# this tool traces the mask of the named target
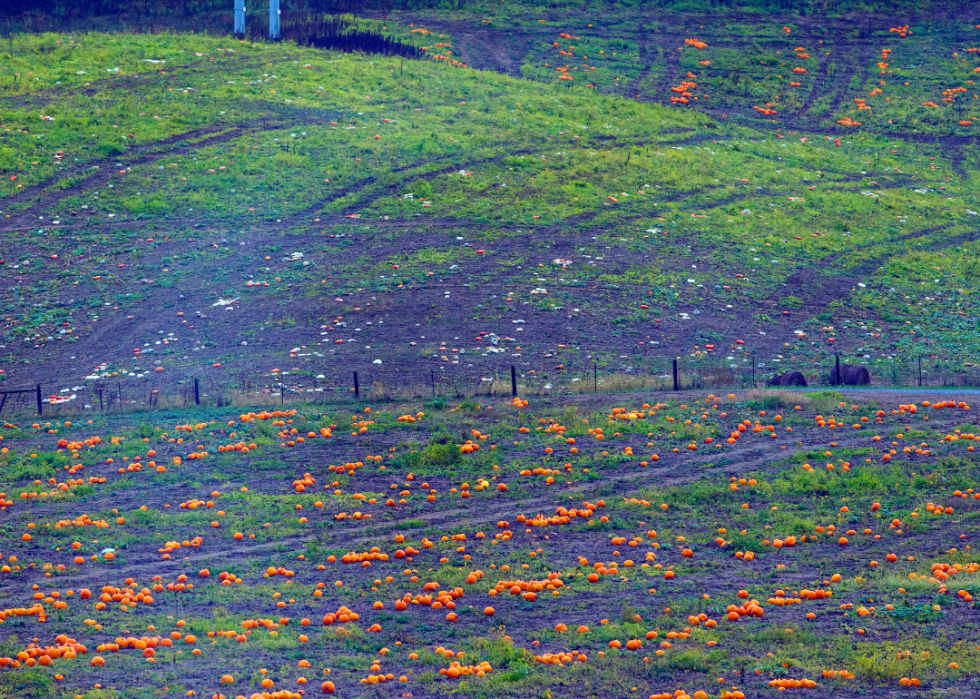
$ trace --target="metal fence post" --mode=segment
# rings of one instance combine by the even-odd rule
[[[678,366],[677,359],[673,359],[673,389],[675,392],[679,391],[678,376]]]
[[[234,0],[234,35],[245,35],[245,12],[246,14],[245,0]]]
[[[511,365],[511,378],[512,396],[515,397],[517,396],[517,392],[516,371],[514,365]]]
[[[41,385],[36,383],[36,396],[37,402],[38,416],[41,416],[43,412],[41,392]]]
[[[279,0],[270,0],[269,5],[269,36],[271,40],[280,40],[280,4]]]

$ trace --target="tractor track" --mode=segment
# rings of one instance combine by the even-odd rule
[[[673,487],[701,481],[710,476],[730,476],[764,469],[768,464],[785,460],[790,452],[765,443],[738,445],[721,453],[695,454],[682,464],[607,475],[600,481],[564,486],[559,493],[535,495],[517,502],[507,500],[475,503],[469,507],[425,513],[406,512],[404,516],[430,527],[464,524],[469,527],[483,525],[491,526],[522,513],[527,516],[568,504],[568,497],[582,498],[609,497],[608,492],[613,485],[635,484],[650,479],[649,486],[656,488]],[[324,532],[254,544],[247,541],[228,545],[224,550],[215,550],[206,539],[201,547],[170,561],[159,560],[156,553],[144,557],[131,551],[123,552],[127,574],[133,577],[160,573],[168,567],[207,561],[212,568],[219,560],[266,555],[270,557],[295,556],[312,543],[322,548],[353,550],[359,545],[376,544],[378,536],[390,533],[397,518],[377,522],[361,520],[353,526],[350,521]],[[111,569],[85,569],[73,578],[73,585],[106,584]],[[869,429],[837,437],[838,448],[844,449],[867,442]],[[824,447],[824,442],[808,432],[807,442],[792,447],[794,452]],[[955,417],[938,416],[932,426],[937,429],[960,423]],[[299,468],[306,459],[288,460]]]

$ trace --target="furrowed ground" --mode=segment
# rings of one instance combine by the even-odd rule
[[[153,389],[169,396],[197,375],[210,395],[269,390],[278,376],[290,391],[350,390],[352,369],[378,395],[411,394],[416,387],[473,394],[517,368],[523,391],[575,391],[598,368],[626,385],[656,387],[675,356],[688,380],[709,387],[750,383],[753,356],[761,377],[798,368],[813,382],[824,383],[834,354],[868,366],[876,384],[904,385],[917,378],[921,358],[924,384],[977,382],[977,126],[980,30],[958,18],[907,27],[891,18],[782,22],[753,17],[674,17],[588,16],[497,15],[487,19],[404,16],[399,23],[363,20],[365,27],[426,47],[433,61],[359,56],[193,35],[13,35],[0,62],[0,198],[2,341],[6,386],[42,383],[44,391],[93,406],[92,377],[130,378],[124,401],[145,402]]]
[[[975,414],[959,399],[851,403],[839,394],[637,395],[624,404],[608,396],[508,402],[403,404],[381,410],[359,405],[238,413],[228,408],[95,416],[92,420],[6,423],[1,429],[4,517],[0,692],[16,697],[336,696],[756,697],[774,695],[781,687],[805,696],[924,696],[933,690],[965,697],[975,692],[980,663],[974,619],[977,593]]]

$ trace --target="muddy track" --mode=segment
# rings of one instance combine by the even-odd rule
[[[103,227],[107,229],[138,226],[145,230],[168,229],[183,226],[192,226],[201,220],[195,217],[172,218],[168,217],[154,220],[72,221],[51,228],[76,228],[90,226]],[[0,227],[0,232],[22,230],[25,225],[22,219],[38,210],[55,204],[66,196],[102,184],[112,172],[98,172],[68,189],[57,192],[61,196],[45,199]],[[265,124],[259,128],[243,128],[235,127],[214,137],[172,150],[151,153],[131,164],[136,165],[151,164],[162,156],[170,156],[182,154],[193,148],[219,143],[269,128],[290,126],[285,124]],[[292,226],[307,224],[323,207],[323,203],[317,203],[274,224],[261,223],[261,227],[266,230],[285,230]],[[377,177],[369,177],[356,183],[332,193],[333,200],[340,199],[370,187],[377,181]],[[390,170],[393,174],[402,174],[430,163],[448,159],[454,156],[444,156],[418,164],[413,164]],[[226,221],[213,217],[208,219],[208,228],[220,228],[225,225],[240,225],[239,219],[233,216]],[[443,170],[456,171],[455,165]]]
[[[522,513],[526,516],[550,512],[567,501],[567,497],[590,499],[609,497],[614,485],[637,485],[658,488],[670,488],[701,481],[708,477],[726,477],[764,470],[769,463],[785,461],[791,453],[826,446],[815,433],[807,432],[807,441],[784,450],[763,442],[692,456],[683,463],[605,475],[602,481],[565,486],[559,491],[532,496],[516,502],[507,499],[476,503],[468,507],[437,511],[423,514],[409,512],[404,515],[429,527],[456,527],[462,519],[468,527],[483,525],[494,527],[498,521],[505,521]],[[380,521],[363,520],[346,522],[317,533],[255,544],[245,541],[217,551],[206,540],[205,545],[169,563],[158,559],[156,552],[141,555],[131,551],[125,555],[127,574],[157,572],[187,559],[184,564],[205,561],[213,568],[219,560],[266,555],[271,557],[294,556],[311,543],[330,549],[356,550],[360,545],[377,544],[377,537],[391,532],[397,519]],[[836,437],[840,450],[864,445],[869,438],[869,429]],[[108,570],[87,569],[74,578],[75,585],[100,583],[107,579]],[[961,423],[954,417],[938,416],[932,427],[939,429]],[[306,459],[296,459],[295,466],[305,468]],[[635,400],[642,400],[642,394],[635,394]]]
[[[755,444],[721,454],[712,454],[692,458],[692,462],[659,469],[607,475],[601,482],[565,486],[559,493],[534,496],[516,503],[511,500],[482,502],[466,511],[465,521],[467,526],[492,525],[522,513],[526,515],[551,511],[560,504],[563,494],[586,498],[590,492],[608,489],[611,483],[630,483],[656,475],[656,487],[671,487],[699,481],[711,474],[744,472],[784,458],[782,450],[774,451],[764,444]],[[323,547],[351,549],[358,544],[372,542],[379,533],[391,531],[393,521],[360,520],[358,524],[347,522],[324,532],[256,544],[244,542],[219,552],[206,544],[185,557],[190,561],[205,560],[210,561],[255,555],[265,552],[293,555],[309,543],[314,542]],[[432,526],[459,523],[461,516],[459,508],[422,514],[409,513],[410,518]],[[134,555],[126,555],[126,570],[131,576],[133,571],[156,570],[168,564],[158,558],[154,550],[151,560],[141,560]],[[692,476],[693,466],[703,466],[719,460],[724,458],[729,465],[697,470]],[[81,574],[80,579],[105,579],[105,571],[93,571],[89,575]],[[845,449],[848,443],[842,438],[839,442]],[[283,546],[291,550],[284,553]]]
[[[357,212],[365,203],[382,196],[389,196],[405,186],[400,183],[386,187],[381,191],[364,195],[361,200],[347,207],[344,211],[329,215],[322,214],[323,205],[318,203],[274,223],[265,222],[255,225],[265,231],[283,231],[300,226],[310,225],[315,217],[329,221],[335,216],[333,223],[344,223],[347,215]],[[101,221],[72,221],[49,227],[56,229],[97,227],[107,230],[136,227],[147,232],[193,226],[200,222],[195,216],[163,219]],[[757,195],[768,196],[782,196],[794,193],[797,189],[778,191],[771,189],[757,190],[748,188],[744,191],[733,193],[723,199],[692,203],[679,209],[685,211],[719,208]],[[372,226],[383,228],[416,227],[421,226],[443,228],[472,226],[472,221],[461,219],[427,219],[386,221],[370,219]],[[658,204],[670,204],[695,198],[712,190],[721,189],[725,185],[710,185],[698,189],[669,193],[658,193],[656,200]],[[884,175],[866,175],[851,174],[819,184],[834,187],[832,191],[855,192],[865,191],[863,187],[840,187],[841,184],[874,176],[884,179]],[[377,182],[377,178],[371,177],[331,194],[333,201],[367,190]],[[573,225],[579,226],[599,215],[604,209],[593,210],[563,219],[563,228]],[[240,219],[234,216],[223,219],[209,218],[208,229],[221,230],[241,225]],[[408,176],[424,180],[456,172],[459,167],[455,164],[440,169]],[[535,152],[528,149],[465,164],[469,168],[499,162],[502,158]],[[676,142],[691,145],[713,139],[708,135],[699,135]],[[395,173],[406,173],[434,162],[430,160],[425,163],[408,165],[391,171]],[[24,231],[25,225],[0,225],[0,232]],[[900,177],[899,181],[889,182],[887,188],[898,188],[915,183]],[[623,220],[628,223],[647,219],[655,212]],[[443,156],[437,160],[445,160],[454,156]],[[803,182],[796,187],[806,187]]]
[[[786,18],[807,33],[801,39],[816,46],[821,30],[831,29],[839,39],[831,57],[820,55],[815,81],[802,107],[778,120],[780,128],[805,130],[815,133],[840,136],[840,129],[814,128],[817,123],[836,113],[850,96],[850,82],[856,75],[861,77],[861,92],[871,77],[874,53],[887,41],[874,33],[888,29],[889,22],[875,15],[852,13],[846,17],[835,19],[793,16]],[[637,42],[640,48],[640,75],[623,93],[641,100],[669,103],[670,89],[679,79],[679,57],[675,47],[691,35],[684,29],[699,16],[683,13],[653,11],[641,14],[636,30],[625,30],[600,20],[594,32],[606,38],[616,38]],[[736,42],[727,34],[701,31],[698,35],[713,47],[738,49],[753,41],[772,42],[775,38],[768,33],[740,35]],[[972,143],[974,139],[962,136],[940,136],[897,132],[875,131],[884,137],[940,145],[946,148]],[[473,35],[473,26],[464,22],[447,21],[421,13],[392,13],[405,21],[425,22],[442,31],[463,31]],[[655,87],[645,93],[638,90],[653,68],[649,57],[654,48],[664,48],[666,62],[663,74]],[[535,26],[540,15],[522,14],[521,18],[528,23],[521,37],[525,43],[535,40],[552,41],[555,29]],[[733,107],[725,110],[705,109],[704,113],[725,112],[748,122],[747,127],[771,131],[772,122],[758,118],[752,110]],[[661,22],[665,25],[654,41],[642,27],[647,20]],[[759,16],[731,11],[728,15],[733,22],[758,23]],[[852,57],[837,69],[833,78],[828,78],[826,70],[830,60],[840,63],[840,57]],[[953,156],[953,171],[965,181],[970,178],[961,165],[962,158]],[[818,100],[827,96],[827,89],[833,93],[830,105],[817,112],[812,111]],[[846,35],[854,30],[856,23],[863,23],[861,37],[851,38]],[[563,16],[546,14],[554,21],[561,21]]]
[[[9,220],[8,226],[24,226],[32,223],[37,211],[46,211],[69,197],[77,195],[89,189],[106,185],[117,173],[112,165],[95,171],[90,175],[66,188],[43,193],[32,206]],[[257,127],[250,128],[232,127],[221,131],[213,131],[214,135],[203,139],[192,144],[184,145],[168,150],[150,151],[130,162],[129,167],[151,164],[165,157],[169,158],[187,153],[202,147],[226,142],[243,136],[251,132],[261,130]]]
[[[423,163],[416,163],[389,170],[391,174],[405,175],[405,180],[410,177],[417,179],[422,179],[455,172],[459,169],[456,165],[450,165],[439,170],[419,173],[415,175],[407,174],[413,170],[424,167],[433,163],[445,161],[456,156],[450,155],[431,159]],[[316,203],[286,218],[280,223],[276,224],[274,228],[283,230],[287,228],[308,223],[323,210],[323,203]],[[331,198],[335,201],[364,191],[370,188],[378,181],[378,177],[369,177],[354,184],[331,193]],[[381,195],[366,196],[358,202],[347,207],[344,211],[337,214],[341,219],[349,214],[354,213],[367,201]],[[404,179],[397,184],[386,187],[386,191],[392,191],[406,188]]]
[[[670,88],[678,84],[680,73],[680,52],[663,47],[666,55],[667,60],[663,74],[658,82],[656,87],[653,91],[655,98],[664,103],[670,104],[669,99],[671,95]]]
[[[909,233],[882,245],[869,244],[855,249],[851,254],[874,248],[885,247],[881,255],[865,261],[855,267],[846,269],[844,275],[816,276],[809,283],[818,283],[816,279],[826,279],[826,284],[839,293],[841,279],[855,279],[872,275],[880,266],[881,261],[891,253],[887,250],[892,246],[908,241],[928,238],[935,242],[926,249],[946,249],[967,242],[972,242],[980,238],[980,232],[969,233],[954,237],[943,237],[935,235],[951,227],[956,224],[946,224],[939,226]],[[828,268],[832,269],[839,264],[831,256],[817,261],[814,269]]]
[[[638,44],[638,59],[640,63],[640,70],[638,76],[629,86],[626,91],[628,98],[631,94],[634,99],[640,99],[642,86],[645,81],[648,77],[652,66],[649,60],[648,53],[648,42],[646,36],[642,34],[637,40]]]
[[[961,150],[957,149],[954,153],[950,155],[950,162],[951,168],[962,181],[966,182],[972,180],[968,172],[962,168],[962,163],[965,158]]]
[[[922,134],[898,131],[886,131],[869,129],[865,131],[887,139],[935,146],[944,149],[943,155],[949,156],[945,151],[962,147],[976,145],[976,138],[968,136],[937,134]],[[795,130],[806,136],[823,136],[840,137],[848,135],[840,128],[825,128],[808,122],[793,120],[788,120],[784,122],[779,122],[775,129],[784,133],[791,130]],[[773,127],[771,122],[767,122],[750,114],[742,115],[745,122],[751,122],[747,126],[760,130],[763,138],[771,134]],[[728,110],[729,116],[737,112]],[[724,110],[715,110],[719,115]]]
[[[796,111],[795,116],[800,117],[807,113],[818,98],[823,95],[823,86],[826,81],[827,69],[826,71],[827,60],[827,56],[824,55],[819,57],[818,67],[818,71],[812,87],[803,105]],[[809,39],[809,43],[815,46],[820,46],[812,35]]]
[[[116,174],[115,163],[122,159],[126,160],[128,168],[153,164],[160,160],[190,153],[200,148],[222,143],[263,131],[324,123],[334,116],[321,113],[306,121],[279,121],[261,117],[238,124],[223,124],[203,128],[170,137],[127,152],[114,158],[88,162],[40,183],[5,200],[9,205],[38,197],[28,208],[7,220],[0,227],[0,232],[12,231],[25,227],[32,227],[37,211],[46,211],[65,199],[95,187],[103,186]],[[130,221],[99,222],[93,225],[132,225],[139,222]],[[71,180],[76,180],[68,187],[45,191],[59,184]],[[61,227],[91,225],[84,221],[67,223]],[[400,172],[415,166],[408,166],[391,172]],[[167,219],[167,225],[172,225],[176,219]],[[347,196],[346,192],[338,196]]]
[[[452,164],[434,171],[430,171],[420,174],[417,179],[427,180],[457,172],[461,169],[467,169],[496,164],[507,158],[523,155],[531,155],[537,151],[529,149],[524,149],[517,151],[506,152],[500,155],[473,161],[465,161],[465,155],[447,156],[457,158],[460,164]],[[405,189],[405,182],[401,181],[395,184],[385,186],[380,191],[372,192],[345,209],[340,215],[345,215],[356,212],[371,200],[389,196]]]
[[[855,249],[852,254],[865,250],[883,247],[884,251],[882,255],[865,261],[858,265],[833,274],[821,274],[820,269],[840,269],[839,261],[833,256],[828,256],[815,261],[813,269],[797,271],[786,279],[787,286],[793,288],[793,293],[806,299],[808,303],[821,306],[841,296],[842,289],[849,289],[861,281],[865,281],[877,271],[883,258],[888,255],[891,247],[906,241],[926,238],[942,232],[956,224],[946,224],[932,228],[913,232],[887,242],[884,246],[876,244],[865,245]],[[980,238],[980,233],[969,233],[953,238],[933,238],[937,242],[928,249],[944,249]]]
[[[830,107],[823,112],[809,115],[814,121],[829,117],[837,112],[848,95],[851,81],[860,69],[864,71],[864,78],[861,82],[862,86],[867,82],[868,70],[868,65],[873,50],[869,42],[860,47],[860,52],[856,59],[848,64],[847,70],[841,72],[839,76],[834,80],[834,94]],[[844,52],[847,56],[852,54],[852,47],[848,47]]]
[[[66,180],[81,178],[95,174],[89,172],[94,166],[100,170],[114,168],[114,164],[121,159],[129,160],[135,156],[137,162],[150,156],[164,154],[166,148],[191,140],[205,142],[212,135],[229,129],[240,128],[233,125],[218,124],[186,132],[131,149],[115,157],[88,161],[62,171],[56,176],[42,181],[4,199],[5,205],[9,206],[32,198],[50,187]]]
[[[426,180],[453,173],[463,168],[468,169],[497,164],[506,158],[524,155],[532,155],[540,151],[533,149],[522,149],[483,159],[467,161],[460,156],[459,165],[455,164],[433,171],[420,174],[417,178]],[[404,188],[404,182],[387,186],[378,192],[373,192],[367,197],[353,204],[338,215],[345,216],[356,212],[365,205],[367,201],[387,196]],[[644,141],[633,141],[631,142],[617,142],[615,146],[620,148],[631,147],[642,147],[650,145],[665,145],[661,142],[651,143]],[[373,184],[377,180],[372,179],[356,189],[362,189]],[[296,216],[312,216],[315,212],[310,209]],[[406,166],[403,170],[408,170],[422,165]],[[343,196],[347,196],[357,190],[353,189]],[[460,226],[467,222],[461,221]],[[690,195],[685,194],[682,198]]]
[[[974,242],[980,240],[980,228],[969,233],[963,234],[958,236],[942,238],[937,237],[933,239],[933,243],[928,246],[924,246],[919,249],[930,250],[946,250],[962,244]]]
[[[284,124],[261,122],[261,126],[251,126],[257,122],[249,122],[249,126],[233,127],[223,132],[216,128],[209,132],[218,134],[171,150],[149,149],[143,156],[132,162],[133,165],[151,164],[162,157],[183,154],[195,148],[223,142],[260,130],[288,126]],[[68,189],[57,191],[54,196],[44,197],[36,204],[0,227],[0,231],[16,231],[34,223],[25,219],[37,211],[56,204],[64,198],[87,188],[102,185],[112,173],[108,165],[105,171],[99,171]],[[480,160],[464,161],[418,175],[417,179],[429,179],[456,172],[462,165],[468,169],[498,163],[505,158],[517,155],[531,155],[536,152],[530,148]],[[623,148],[632,146],[643,147],[663,145],[684,146],[717,140],[716,134],[697,134],[677,141],[642,141],[616,142],[614,147]],[[284,229],[290,226],[305,223],[322,211],[322,204],[315,204],[290,216],[272,227],[276,229]],[[338,215],[344,216],[356,212],[372,199],[390,195],[404,186],[400,183],[386,187],[380,192],[374,192],[349,206]],[[370,177],[332,193],[332,199],[337,200],[368,189],[377,182],[377,177]],[[155,224],[152,220],[145,222],[122,220],[110,222],[97,221],[90,224],[84,221],[67,223],[61,227],[93,225],[111,227],[138,225],[149,228]],[[442,156],[422,163],[406,165],[390,171],[399,175],[435,162],[461,157],[456,154]],[[864,175],[850,174],[838,179],[827,181],[827,185],[837,185],[874,176],[883,178],[887,175]],[[913,185],[914,181],[904,178],[889,182],[889,188]],[[168,138],[166,143],[175,144],[182,143],[188,136]],[[156,222],[159,226],[179,224],[182,219],[167,219],[166,223]],[[687,198],[689,194],[669,196],[666,202]],[[742,199],[749,195],[737,195],[731,201]],[[222,225],[220,221],[212,220],[212,227]],[[185,221],[196,222],[196,218],[188,217]],[[726,202],[711,204],[720,207]],[[196,134],[207,131],[203,130],[188,133]],[[30,194],[36,194],[36,188],[32,188]],[[863,191],[858,188],[843,191]]]

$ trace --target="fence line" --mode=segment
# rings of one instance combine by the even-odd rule
[[[731,361],[665,359],[638,369],[601,367],[597,361],[583,370],[572,372],[557,368],[550,372],[529,369],[522,372],[513,364],[500,364],[493,372],[453,366],[430,369],[428,377],[415,370],[403,371],[396,366],[360,368],[328,377],[323,374],[282,372],[265,375],[247,374],[195,377],[165,386],[154,374],[141,378],[106,376],[66,400],[61,392],[44,399],[41,383],[30,389],[0,389],[0,411],[24,413],[35,407],[38,415],[57,415],[89,410],[107,412],[153,410],[183,407],[191,404],[215,407],[273,405],[304,402],[333,403],[349,395],[351,400],[382,402],[429,399],[471,399],[634,392],[638,391],[741,390],[764,386],[772,376],[772,367],[754,362],[733,365]],[[980,366],[957,372],[922,368],[921,358],[904,363],[895,363],[871,378],[876,381],[871,387],[980,387]],[[830,366],[813,368],[804,374],[810,386],[830,386]]]
[[[8,395],[29,394],[35,394],[38,415],[43,415],[43,406],[41,394],[41,384],[36,384],[35,388],[29,389],[16,389],[0,390],[0,395],[3,395],[0,399],[0,412],[2,412],[3,408],[6,403]]]

